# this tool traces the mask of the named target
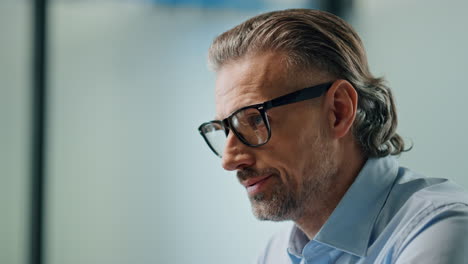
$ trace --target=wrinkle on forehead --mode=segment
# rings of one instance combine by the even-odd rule
[[[269,52],[253,56],[249,56],[229,63],[222,66],[217,75],[215,96],[216,98],[216,106],[217,118],[225,117],[234,111],[242,107],[253,104],[260,103],[274,97],[279,92],[277,88],[287,86],[287,70],[284,64],[284,57],[282,54]]]

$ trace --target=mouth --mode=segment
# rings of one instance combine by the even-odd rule
[[[259,177],[249,179],[242,183],[245,186],[247,191],[249,195],[253,195],[261,191],[267,182],[271,179],[273,175],[271,173],[270,175]]]

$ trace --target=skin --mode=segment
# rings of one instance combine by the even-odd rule
[[[216,119],[222,119],[241,107],[266,101],[297,90],[319,84],[334,81],[333,85],[322,97],[271,109],[267,113],[271,124],[272,136],[269,142],[261,147],[253,148],[245,145],[230,132],[228,136],[222,160],[223,169],[236,172],[241,183],[248,179],[271,175],[262,188],[260,193],[249,196],[254,214],[261,220],[292,220],[311,240],[330,215],[358,174],[366,159],[352,135],[352,125],[355,118],[357,105],[357,93],[350,83],[345,80],[338,80],[327,73],[312,69],[299,73],[285,68],[283,62],[285,57],[279,53],[268,52],[259,54],[250,55],[223,65],[217,73],[216,88]]]

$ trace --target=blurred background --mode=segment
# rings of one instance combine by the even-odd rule
[[[465,132],[468,128],[464,107],[468,93],[465,75],[468,68],[467,2],[462,0],[437,1],[433,0],[336,0],[324,1],[302,0],[245,0],[241,1],[215,0],[48,0],[0,0],[0,264],[157,263],[250,263],[274,231],[286,223],[259,222],[252,216],[247,196],[233,174],[222,171],[219,159],[212,154],[197,131],[198,125],[214,116],[214,74],[206,68],[207,49],[215,36],[253,15],[270,10],[297,7],[319,8],[340,15],[355,27],[364,41],[373,74],[385,76],[395,93],[399,115],[399,131],[415,148],[399,157],[401,164],[428,176],[449,178],[468,188],[466,150],[468,146]]]

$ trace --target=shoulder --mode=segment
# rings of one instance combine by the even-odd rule
[[[402,200],[402,204],[392,221],[398,221],[400,225],[404,225],[407,232],[413,231],[419,227],[423,227],[427,225],[432,224],[436,221],[442,221],[449,218],[454,213],[468,212],[468,193],[464,188],[449,180],[438,178],[414,178],[408,181],[401,180],[395,184],[394,189],[398,189],[393,196],[407,196],[407,198]],[[413,189],[407,195],[405,189]],[[406,186],[413,186],[409,188]]]
[[[421,228],[427,229],[430,226],[442,222],[450,222],[453,218],[457,218],[461,221],[465,221],[467,224],[464,228],[468,229],[468,193],[460,186],[446,179],[428,186],[419,190],[413,194],[402,209],[402,210],[407,212],[410,216],[408,229],[414,229],[412,230],[407,230],[413,232]],[[427,181],[430,181],[434,179],[428,178]]]
[[[424,178],[420,181],[424,181],[424,187],[414,192],[401,209],[402,213],[407,216],[407,220],[414,225],[426,225],[430,221],[434,222],[437,219],[443,220],[451,216],[451,212],[461,212],[468,211],[468,194],[466,190],[460,186],[449,180],[432,178]]]
[[[437,179],[425,178],[418,181],[424,181],[425,186],[413,193],[406,202],[396,216],[395,220],[400,222],[398,236],[394,245],[394,259],[399,260],[395,263],[411,263],[416,262],[423,263],[464,263],[462,260],[467,257],[468,241],[468,194],[462,187],[448,180],[442,179]]]
[[[460,264],[465,262],[468,257],[468,207],[466,204],[457,202],[439,206],[428,210],[414,221],[405,231],[398,244],[394,255],[395,263],[443,263]]]
[[[394,216],[398,219],[404,222],[411,222],[421,220],[454,207],[465,208],[468,204],[468,192],[461,186],[447,179],[441,178],[428,178],[413,172],[405,168],[400,167],[397,178],[387,199],[386,208],[389,214],[389,221]]]

